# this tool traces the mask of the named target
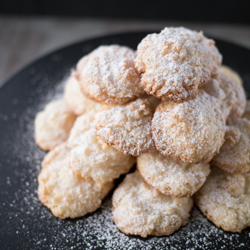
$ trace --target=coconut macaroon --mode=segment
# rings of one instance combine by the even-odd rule
[[[121,106],[117,106],[111,107],[104,111],[97,114],[95,124],[97,135],[107,143],[126,155],[130,155],[137,156],[144,153],[148,152],[152,152],[156,150],[154,144],[151,133],[151,122],[153,114],[152,110],[149,103],[146,99],[140,99],[140,98],[135,101]]]
[[[218,154],[212,160],[213,164],[225,171],[229,173],[245,173],[250,172],[250,121],[245,118],[236,118],[234,119],[230,119],[225,137],[225,141]]]
[[[157,107],[152,120],[152,132],[155,145],[158,151],[165,156],[170,158],[176,161],[180,160],[187,163],[192,163],[209,162],[215,154],[217,154],[224,141],[224,137],[226,129],[225,118],[221,110],[220,104],[215,97],[209,95],[202,90],[199,90],[196,96],[192,99],[190,99],[181,103],[173,103],[163,102]]]
[[[35,120],[35,141],[39,147],[46,151],[51,150],[61,143],[65,142],[68,138],[70,131],[75,121],[76,117],[71,111],[65,104],[63,100],[57,100],[53,101],[46,105],[45,109],[37,114]]]
[[[80,86],[74,75],[71,75],[67,80],[65,86],[64,95],[64,99],[67,105],[72,112],[77,116],[83,115],[84,114],[88,112],[97,112],[101,110],[103,106],[100,102],[96,102],[86,97],[81,91]]]
[[[163,101],[180,102],[195,94],[199,86],[207,82],[212,74],[216,72],[221,65],[222,57],[216,47],[214,41],[203,36],[202,32],[197,32],[181,27],[179,28],[165,28],[158,34],[150,34],[143,39],[138,46],[137,55],[135,62],[135,66],[139,73],[143,73],[141,81],[141,85],[147,93],[162,99]]]
[[[231,75],[224,72],[224,70],[220,70],[215,74],[214,74],[206,84],[200,87],[210,95],[217,98],[221,105],[222,111],[225,116],[225,119],[234,119],[234,117],[240,117],[243,115],[246,105],[246,95],[243,86]]]
[[[109,182],[101,186],[98,185],[90,178],[83,179],[80,175],[74,175],[68,165],[68,160],[69,150],[65,142],[54,149],[46,155],[42,163],[42,170],[38,178],[39,185],[38,190],[38,194],[40,201],[52,211],[53,215],[62,219],[69,218],[67,217],[74,218],[79,217],[94,211],[100,207],[102,200],[109,192],[113,187],[113,182]]]
[[[234,80],[233,80],[223,73],[222,72],[218,72],[217,74],[212,75],[208,82],[199,88],[203,90],[208,94],[216,98],[220,104],[223,115],[225,120],[227,119],[233,108],[233,107],[236,103],[236,95],[234,86],[235,84]]]
[[[164,156],[159,153],[149,153],[141,155],[137,158],[137,167],[140,173],[147,183],[164,194],[169,195],[176,197],[183,197],[192,196],[204,183],[206,179],[210,172],[210,165],[207,163],[194,164],[179,162],[174,161]]]
[[[126,177],[114,192],[112,200],[113,208],[113,219],[119,229],[126,234],[133,235],[140,235],[143,237],[150,235],[160,236],[165,235],[169,235],[188,223],[189,213],[193,205],[193,201],[191,197],[185,198],[177,198],[165,195],[156,190],[147,184],[137,170],[135,173],[129,174]]]
[[[131,156],[127,156],[122,153],[118,151],[113,147],[108,145],[98,137],[95,130],[94,125],[95,114],[89,113],[78,117],[73,127],[68,141],[68,145],[71,149],[69,160],[70,167],[71,167],[73,172],[80,175],[84,178],[91,178],[100,185],[110,182],[119,177],[120,175],[128,172],[135,162],[135,158]]]
[[[109,104],[123,104],[129,101],[131,101],[143,95],[144,91],[140,85],[140,77],[135,68],[134,67],[135,52],[131,48],[115,45],[111,45],[109,46],[101,46],[80,60],[77,65],[77,79],[79,80],[82,92],[91,99]]]
[[[245,228],[250,226],[250,174],[237,174],[231,175],[224,172],[218,169],[213,168],[207,180],[200,190],[194,195],[195,199],[195,203],[206,217],[214,223],[218,227],[220,227],[227,231],[236,232],[241,232]]]

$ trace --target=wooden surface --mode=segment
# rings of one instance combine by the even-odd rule
[[[78,41],[108,34],[129,31],[150,30],[154,29],[159,31],[166,26],[184,26],[192,29],[203,30],[206,35],[225,40],[250,48],[250,25],[233,25],[210,23],[212,24],[202,23],[161,22],[130,20],[92,19],[47,18],[27,18],[0,16],[0,86],[13,74],[32,61],[54,50]]]

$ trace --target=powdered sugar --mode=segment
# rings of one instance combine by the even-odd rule
[[[151,34],[144,38],[138,46],[138,55],[135,61],[135,67],[140,73],[144,73],[141,81],[141,85],[147,93],[155,96],[165,101],[174,101],[179,102],[194,94],[197,90],[199,85],[206,83],[212,73],[216,72],[221,63],[222,58],[217,49],[214,45],[214,41],[206,38],[203,34],[180,27],[181,28],[165,28],[158,34]]]

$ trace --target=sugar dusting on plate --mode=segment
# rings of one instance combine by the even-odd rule
[[[14,170],[13,176],[7,176],[4,185],[10,190],[0,193],[11,198],[11,202],[3,202],[0,206],[8,211],[8,218],[6,218],[6,227],[0,230],[1,234],[5,230],[7,235],[14,237],[18,243],[19,249],[99,249],[169,249],[173,250],[184,249],[227,249],[237,249],[246,248],[245,242],[250,236],[250,231],[244,230],[242,234],[234,233],[229,233],[217,228],[202,215],[197,208],[193,208],[190,221],[187,226],[183,227],[172,235],[167,237],[149,237],[145,239],[138,236],[128,236],[120,232],[112,221],[112,215],[111,194],[105,199],[100,209],[95,212],[83,217],[72,220],[62,220],[55,218],[47,208],[40,203],[37,196],[37,177],[40,170],[40,165],[45,153],[37,147],[34,141],[34,133],[33,120],[36,113],[42,109],[50,101],[61,97],[63,89],[63,83],[59,83],[54,87],[36,103],[31,103],[29,108],[25,110],[18,122],[18,126],[10,138],[11,143],[15,142],[13,148],[13,152],[9,154],[17,156],[6,160]],[[11,241],[6,249],[13,249]]]

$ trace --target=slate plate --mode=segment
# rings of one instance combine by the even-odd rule
[[[126,236],[118,230],[112,221],[111,212],[111,193],[104,201],[102,207],[92,214],[73,220],[61,220],[54,217],[47,208],[40,203],[37,197],[37,176],[40,171],[40,163],[45,153],[34,144],[33,131],[33,121],[37,112],[42,109],[46,103],[60,95],[63,90],[63,81],[80,58],[100,45],[107,44],[116,44],[125,45],[135,49],[143,37],[150,32],[131,33],[119,34],[103,37],[81,42],[67,47],[50,54],[29,65],[10,79],[0,90],[0,243],[1,249],[99,249],[239,249],[246,249],[250,243],[250,228],[245,230],[240,234],[229,233],[217,228],[202,215],[197,208],[193,208],[189,224],[168,237],[149,237],[145,239],[133,236]],[[233,68],[242,76],[248,96],[250,92],[250,50],[222,41],[216,41],[220,52],[224,55],[223,63]]]

